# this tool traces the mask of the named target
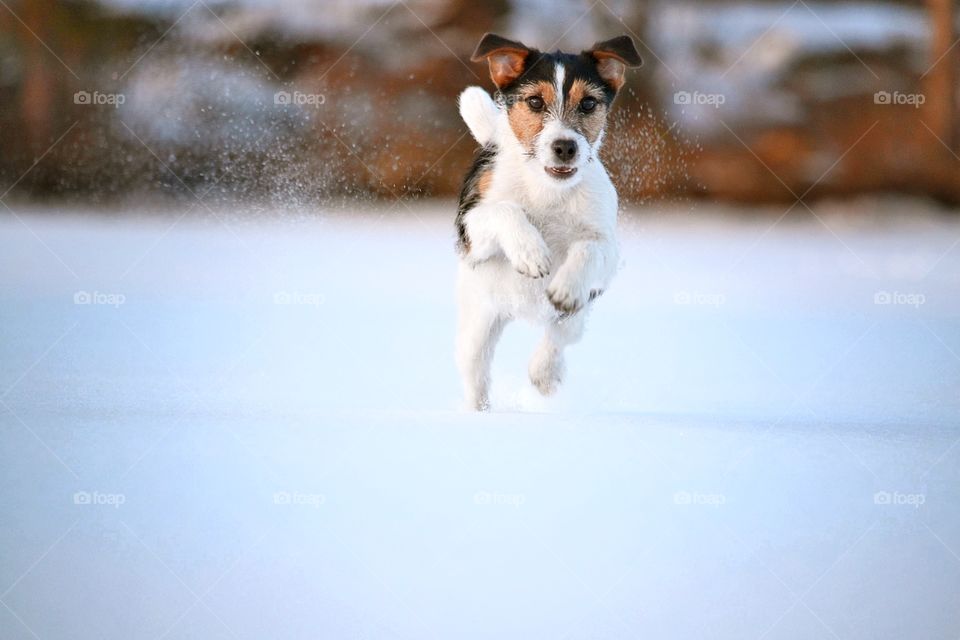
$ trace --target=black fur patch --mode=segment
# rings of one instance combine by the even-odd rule
[[[474,162],[465,176],[459,197],[458,209],[456,219],[456,227],[458,236],[457,243],[457,250],[462,256],[470,251],[470,242],[465,223],[465,215],[478,204],[482,196],[480,189],[480,180],[486,171],[491,170],[497,150],[495,145],[488,145],[478,150],[474,158]]]
[[[511,96],[516,95],[523,86],[530,83],[543,82],[553,83],[555,79],[556,66],[559,62],[565,67],[563,92],[566,96],[575,79],[581,79],[591,84],[603,87],[605,100],[608,106],[612,103],[617,91],[602,78],[597,68],[597,60],[587,53],[573,54],[560,52],[546,53],[531,49],[524,72],[512,83],[504,87],[499,91],[508,101]]]

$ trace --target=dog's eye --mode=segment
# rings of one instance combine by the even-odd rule
[[[588,96],[588,97],[583,98],[580,104],[580,109],[585,113],[589,113],[595,110],[598,103],[596,99],[592,97]]]
[[[527,98],[526,102],[530,109],[536,112],[542,111],[545,105],[544,101],[541,97],[537,96],[534,96]]]

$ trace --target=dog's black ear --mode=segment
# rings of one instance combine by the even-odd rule
[[[583,52],[596,60],[599,75],[615,90],[619,90],[625,82],[624,75],[626,68],[635,68],[642,65],[642,60],[630,36],[623,35],[612,39],[596,43],[590,50]]]
[[[489,65],[491,78],[498,88],[502,88],[510,84],[523,73],[525,62],[532,50],[522,43],[510,40],[488,32],[482,38],[470,60],[476,62],[486,59]]]

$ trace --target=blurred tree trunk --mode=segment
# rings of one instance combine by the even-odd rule
[[[957,73],[957,60],[955,51],[954,0],[928,0],[928,4],[932,27],[931,48],[931,62],[933,66],[926,77],[927,109],[930,128],[952,149],[956,149],[957,143],[955,115],[956,111]]]
[[[54,65],[59,64],[44,45],[53,48],[51,26],[57,9],[55,0],[29,0],[21,5],[22,10],[21,17],[26,26],[20,25],[18,30],[24,62],[24,75],[20,99],[20,108],[29,149],[35,154],[43,152],[52,140],[56,82]]]

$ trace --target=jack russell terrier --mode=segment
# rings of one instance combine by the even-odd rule
[[[552,395],[564,377],[563,349],[581,338],[591,302],[608,287],[618,268],[617,228],[618,195],[598,156],[613,100],[625,81],[625,69],[641,66],[641,58],[628,35],[601,42],[579,54],[543,52],[489,33],[482,38],[471,60],[486,60],[496,89],[493,100],[481,87],[468,87],[459,97],[460,114],[481,146],[462,186],[456,220],[459,253],[457,362],[464,382],[467,404],[474,410],[488,410],[491,363],[494,349],[506,323],[519,317],[546,327],[544,336],[529,365],[530,380],[543,395]]]

